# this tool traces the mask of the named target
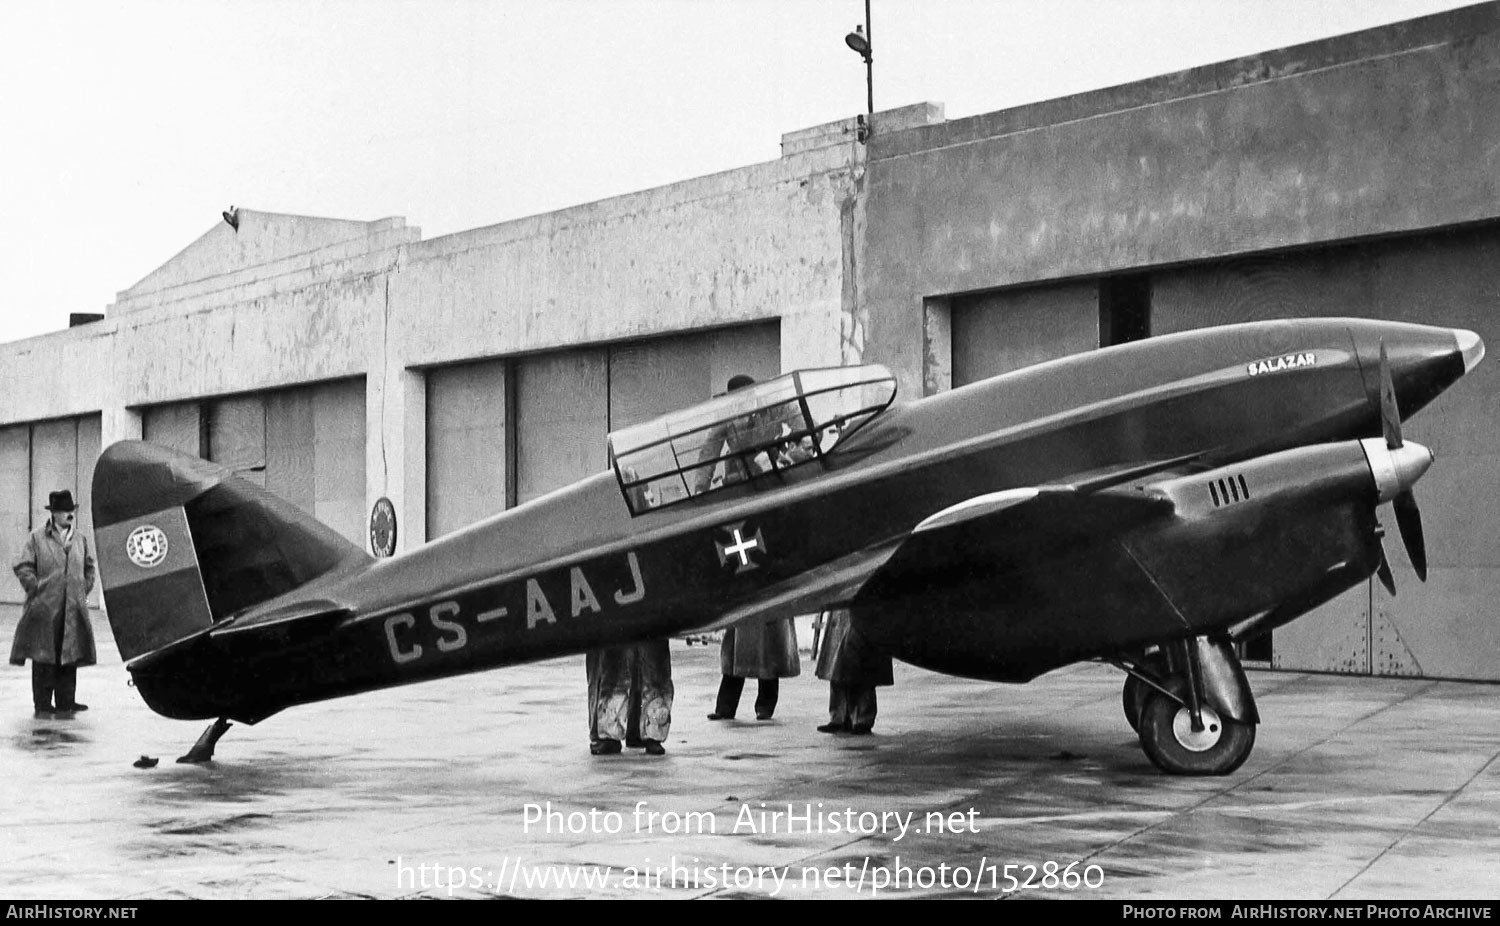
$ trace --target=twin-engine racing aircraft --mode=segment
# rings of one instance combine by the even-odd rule
[[[1485,346],[1473,331],[1356,319],[1304,319],[1233,325],[1162,336],[1048,362],[923,399],[895,404],[895,379],[879,365],[798,371],[608,435],[609,470],[390,559],[376,560],[300,510],[222,467],[144,442],[118,442],[101,456],[93,484],[93,510],[108,619],[135,686],[152,710],[175,719],[216,719],[182,761],[206,761],[231,720],[253,724],[294,705],[634,641],[847,607],[861,643],[935,672],[1016,683],[1080,660],[1103,660],[1125,670],[1124,710],[1150,760],[1169,774],[1227,774],[1250,755],[1259,716],[1235,645],[1283,624],[1376,574],[1393,587],[1375,509],[1389,501],[1416,571],[1425,578],[1425,546],[1412,488],[1433,460],[1428,449],[1401,437],[1401,418],[1422,408],[1481,361]]]

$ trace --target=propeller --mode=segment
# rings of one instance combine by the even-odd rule
[[[1391,499],[1398,529],[1418,579],[1425,582],[1427,577],[1427,563],[1424,533],[1419,510],[1411,488],[1402,489]],[[1401,432],[1401,420],[1384,340],[1380,344],[1380,410],[1383,434],[1387,449],[1391,451],[1400,450],[1404,444]],[[1390,592],[1394,595],[1394,581],[1388,562],[1382,550],[1381,562],[1377,570],[1382,582]]]
[[[1427,578],[1427,565],[1424,534],[1419,510],[1412,492],[1408,489],[1395,497],[1393,504],[1398,528],[1418,578],[1425,582]]]
[[[1390,371],[1386,346],[1382,338],[1380,343],[1379,366],[1380,390],[1380,409],[1383,435],[1390,450],[1399,449],[1403,444],[1401,429],[1401,421],[1392,377]]]
[[[1377,574],[1382,584],[1392,596],[1396,595],[1396,590],[1393,573],[1382,546],[1380,558],[1377,568]],[[1383,536],[1384,532],[1379,530],[1379,536]]]

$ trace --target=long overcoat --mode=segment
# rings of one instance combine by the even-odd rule
[[[890,656],[872,651],[859,636],[853,627],[848,610],[836,609],[824,613],[823,635],[817,656],[816,673],[818,678],[838,684],[858,687],[893,686],[893,664]]]
[[[721,647],[721,671],[723,675],[759,679],[790,678],[800,674],[800,661],[794,624],[791,618],[764,623],[754,622],[742,624],[724,631]]]
[[[87,598],[96,580],[95,557],[86,533],[81,527],[75,527],[71,538],[65,545],[50,521],[29,535],[14,564],[14,571],[26,594],[22,615],[17,626],[10,658],[11,664],[22,665],[28,658],[37,663],[83,666],[96,664],[96,648],[89,617]],[[56,657],[55,636],[59,621],[63,627],[61,661]]]

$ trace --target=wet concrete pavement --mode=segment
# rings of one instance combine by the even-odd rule
[[[19,899],[422,897],[793,897],[1005,896],[1015,877],[1018,898],[1386,900],[1500,898],[1500,685],[1251,672],[1263,720],[1255,750],[1241,770],[1224,778],[1169,778],[1152,768],[1120,713],[1121,673],[1099,665],[1072,666],[1021,687],[945,678],[898,664],[895,687],[882,689],[875,737],[819,735],[828,693],[804,658],[804,676],[785,681],[775,721],[707,722],[718,679],[717,648],[673,643],[676,707],[667,756],[591,757],[587,750],[582,656],[292,709],[255,727],[234,726],[208,766],[175,764],[205,725],[165,720],[151,713],[129,687],[103,620],[96,623],[102,665],[80,671],[79,697],[92,708],[72,719],[33,720],[27,667],[0,671],[0,779],[8,784],[0,826],[0,897]],[[0,609],[0,643],[10,644],[15,612]],[[154,769],[132,767],[142,753],[161,759]],[[747,686],[741,715],[752,716],[753,683]]]

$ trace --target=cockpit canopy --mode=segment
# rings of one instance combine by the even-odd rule
[[[892,403],[896,390],[895,378],[881,365],[800,370],[714,398],[707,402],[608,435],[610,459],[632,515],[676,503],[738,483],[777,476],[786,469],[829,456],[840,442]]]

